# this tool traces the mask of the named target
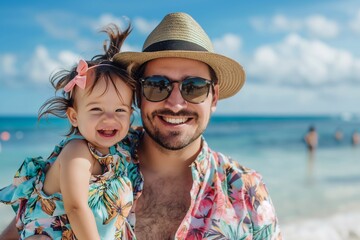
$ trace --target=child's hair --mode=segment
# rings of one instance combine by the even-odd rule
[[[107,33],[110,41],[107,46],[107,41],[104,41],[104,49],[105,53],[102,55],[95,55],[90,61],[86,61],[89,68],[96,65],[93,69],[95,72],[95,77],[94,82],[89,90],[90,94],[101,77],[106,80],[106,89],[109,84],[116,85],[112,76],[116,76],[122,79],[134,92],[136,87],[136,81],[131,76],[130,71],[130,67],[124,63],[112,61],[113,56],[120,51],[122,45],[126,38],[131,33],[131,24],[122,33],[120,30],[115,24],[110,24],[101,31]],[[64,91],[64,87],[77,75],[77,65],[70,70],[61,70],[50,77],[50,81],[55,90],[55,95],[59,90],[63,90],[61,96],[56,96],[47,100],[40,108],[38,114],[38,119],[49,114],[62,118],[66,118],[66,112],[68,108],[74,106],[74,99],[76,88],[74,88],[69,92]],[[75,133],[79,133],[77,128],[72,126],[67,135],[68,136]],[[119,90],[115,88],[119,97],[120,97]],[[135,94],[133,94],[133,103],[135,99]]]

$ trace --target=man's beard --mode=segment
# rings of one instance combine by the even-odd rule
[[[195,134],[184,136],[180,136],[183,134],[182,131],[175,131],[167,132],[167,134],[161,133],[160,129],[152,125],[146,123],[151,123],[151,119],[153,119],[157,114],[161,113],[166,115],[177,116],[186,116],[184,117],[192,116],[195,120],[199,119],[196,113],[190,113],[183,111],[175,114],[166,110],[162,111],[157,111],[152,113],[150,117],[145,116],[147,121],[143,121],[143,126],[147,134],[158,144],[162,147],[168,150],[174,150],[172,151],[180,150],[186,147],[197,139],[201,136],[205,129],[205,128],[201,129],[197,128],[194,133]]]

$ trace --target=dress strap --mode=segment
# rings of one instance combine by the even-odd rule
[[[121,217],[123,217],[125,222],[126,228],[128,228],[129,232],[130,232],[131,238],[132,240],[136,240],[137,239],[132,227],[130,223],[128,221],[126,217],[125,219],[122,215]],[[127,235],[127,230],[126,233]]]

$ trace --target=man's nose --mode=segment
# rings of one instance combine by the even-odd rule
[[[177,82],[173,82],[172,84],[172,88],[173,87],[169,97],[165,100],[165,106],[171,109],[175,112],[180,110],[184,108],[187,104],[186,100],[182,97],[180,90],[180,84]]]

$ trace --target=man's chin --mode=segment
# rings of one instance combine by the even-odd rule
[[[155,135],[153,139],[161,146],[166,149],[169,150],[174,150],[172,151],[180,150],[184,148],[189,145],[191,141],[182,139],[178,136],[170,135],[172,136],[163,136]]]
[[[158,128],[152,129],[151,128],[152,131],[144,125],[144,129],[151,139],[165,149],[174,151],[181,150],[185,148],[193,142],[200,137],[201,133],[196,133],[196,131],[190,132],[185,133],[184,131],[161,131],[163,130]]]
[[[171,132],[166,134],[162,134],[158,132],[157,132],[153,134],[149,133],[149,136],[157,143],[162,147],[168,150],[177,151],[175,150],[180,150],[184,148],[189,145],[192,141],[192,140],[184,136],[183,135],[182,137],[180,132]]]

